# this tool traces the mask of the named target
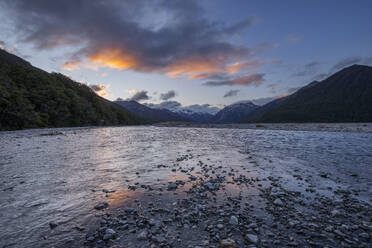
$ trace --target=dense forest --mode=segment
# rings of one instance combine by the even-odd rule
[[[12,130],[28,128],[54,127],[92,126],[137,124],[141,123],[141,119],[128,112],[115,104],[98,96],[86,85],[76,82],[61,74],[57,73],[48,73],[32,66],[27,62],[3,50],[0,50],[0,130]]]

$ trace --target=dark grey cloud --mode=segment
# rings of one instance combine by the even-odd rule
[[[364,60],[360,57],[348,57],[346,58],[345,58],[336,63],[331,69],[331,71],[336,71],[348,66],[358,63],[360,63]]]
[[[252,102],[257,105],[261,106],[266,104],[276,99],[278,99],[278,97],[276,96],[272,97],[267,97],[259,98],[251,100],[251,102]]]
[[[176,92],[173,90],[171,90],[165,93],[161,93],[160,96],[160,100],[166,101],[170,99],[175,97],[176,96]]]
[[[136,92],[132,97],[127,100],[130,100],[139,102],[144,100],[148,100],[151,98],[148,96],[148,92],[143,90],[143,91]]]
[[[106,89],[106,86],[97,84],[91,84],[93,85],[89,85],[89,86],[92,90],[96,92],[97,91],[102,91]]]
[[[102,97],[107,97],[108,95],[108,93],[106,91],[107,87],[105,85],[97,84],[88,84],[88,88],[89,87],[98,95]]]
[[[268,97],[258,98],[250,100],[252,102],[257,105],[261,106],[266,104],[277,99],[287,96],[287,94],[279,94],[281,95],[277,95],[270,97]]]
[[[299,77],[307,76],[309,75],[313,75],[317,73],[320,62],[314,61],[309,63],[304,66],[303,67],[300,71],[295,72],[292,76]]]
[[[290,94],[294,93],[303,87],[304,86],[301,86],[297,87],[291,87],[287,89],[287,93]]]
[[[204,83],[204,85],[209,86],[248,86],[253,85],[258,86],[263,83],[265,74],[259,73],[255,74],[251,74],[243,76],[235,77],[227,80],[217,81],[209,81]]]
[[[235,24],[224,29],[224,32],[227,34],[233,34],[238,32],[244,29],[254,26],[257,22],[257,17],[253,16],[251,16]]]
[[[235,24],[229,25],[211,21],[204,17],[204,12],[197,0],[174,0],[170,1],[162,0],[143,1],[127,0],[95,1],[85,0],[63,1],[37,0],[6,0],[0,2],[0,7],[6,9],[7,17],[13,21],[20,41],[31,43],[40,49],[47,49],[64,46],[73,47],[75,50],[65,65],[65,69],[76,69],[79,65],[84,66],[84,60],[88,60],[99,65],[124,70],[128,69],[136,71],[165,73],[172,77],[181,77],[213,72],[223,72],[228,64],[241,60],[249,60],[252,55],[252,49],[248,47],[234,44],[229,41],[229,35],[240,31],[252,25],[254,19],[248,18]],[[168,18],[165,22],[161,21],[164,16]]]
[[[240,90],[229,90],[229,91],[225,93],[223,97],[225,98],[230,97],[237,96],[237,95]]]
[[[329,75],[330,77],[331,73],[320,73],[318,74],[313,77],[312,78],[313,81],[320,81],[326,79]]]

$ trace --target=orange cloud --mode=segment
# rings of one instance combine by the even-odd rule
[[[62,65],[62,68],[69,71],[76,70],[80,68],[80,61],[69,61],[71,62],[67,62]]]
[[[261,66],[263,62],[259,60],[254,60],[256,61],[244,62],[238,62],[230,64],[227,66],[226,71],[229,74],[234,74],[241,71],[253,70],[256,69]]]
[[[88,84],[89,87],[98,95],[102,97],[107,97],[108,95],[107,90],[106,92],[107,87],[105,85],[95,84]]]
[[[121,48],[113,48],[107,47],[93,52],[85,56],[88,61],[75,61],[67,62],[63,65],[63,69],[70,70],[78,69],[82,67],[94,70],[97,70],[101,67],[107,67],[122,70],[127,70],[129,69],[137,71],[165,73],[169,78],[182,78],[186,77],[189,79],[202,79],[209,78],[211,75],[219,73],[228,74],[234,74],[243,71],[258,68],[262,63],[262,61],[255,60],[257,61],[248,62],[244,61],[227,64],[226,58],[222,58],[217,56],[206,58],[199,56],[194,56],[183,59],[176,60],[165,66],[150,66],[143,62],[139,56],[127,52]]]
[[[189,77],[189,79],[194,79],[197,75],[205,73],[213,73],[222,72],[224,71],[219,62],[201,58],[193,57],[195,58],[191,58],[184,60],[182,60],[174,64],[172,64],[166,67],[164,71],[165,71],[168,77],[173,78]]]
[[[138,67],[139,66],[139,62],[137,58],[136,58],[132,55],[120,49],[116,48],[104,48],[87,56],[88,60],[99,65],[104,67],[108,67],[121,70],[134,69]]]

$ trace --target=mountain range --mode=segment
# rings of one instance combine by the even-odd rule
[[[121,125],[163,122],[234,123],[255,122],[372,122],[372,67],[361,65],[355,65],[345,68],[322,81],[314,81],[296,91],[292,94],[272,101],[262,106],[258,106],[249,101],[239,102],[228,106],[218,111],[212,108],[207,111],[203,111],[199,108],[190,106],[181,108],[174,103],[167,101],[169,108],[153,104],[141,104],[135,101],[116,101],[112,102],[97,95],[86,85],[74,81],[60,73],[49,73],[35,67],[28,62],[18,57],[0,49],[0,130],[10,130],[27,128],[50,127]]]
[[[372,122],[372,67],[363,65],[352,65],[339,71],[322,81],[314,81],[296,91],[296,92],[290,95],[276,99],[262,106],[258,106],[249,101],[236,103],[225,107],[214,115],[210,115],[204,120],[198,122],[221,123],[270,122],[368,122]],[[186,113],[184,116],[188,117]]]

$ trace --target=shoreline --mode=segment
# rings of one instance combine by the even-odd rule
[[[190,123],[168,122],[153,124],[153,126],[160,127],[166,127],[199,128],[217,128],[240,129],[270,130],[297,131],[305,131],[328,132],[341,132],[364,133],[372,133],[372,123],[246,123],[242,124],[238,123],[226,124],[200,123]]]

